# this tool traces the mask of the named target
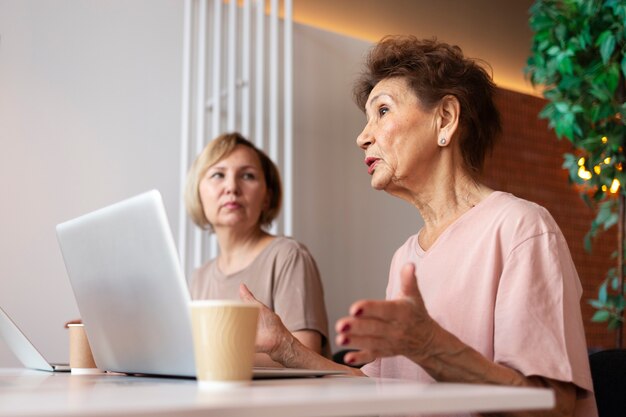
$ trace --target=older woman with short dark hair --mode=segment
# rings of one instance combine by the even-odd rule
[[[386,37],[371,50],[365,71],[355,85],[355,99],[366,115],[367,123],[357,139],[373,187],[414,204],[425,224],[397,250],[391,262],[386,301],[360,300],[351,306],[348,316],[336,322],[337,345],[355,350],[343,358],[350,365],[368,363],[360,369],[343,368],[355,374],[410,379],[427,382],[437,381],[544,387],[555,389],[556,409],[529,415],[562,416],[596,416],[580,306],[581,286],[564,237],[552,217],[544,208],[504,192],[494,191],[479,181],[485,156],[494,145],[501,124],[493,99],[494,83],[479,62],[464,57],[460,49],[434,40],[420,40],[410,37]],[[273,359],[290,367],[339,368],[289,338],[278,319],[265,309],[257,349],[268,352]],[[240,294],[246,300],[254,297],[243,285]],[[522,416],[530,413],[517,412],[506,415]]]
[[[291,238],[271,235],[266,230],[276,218],[280,210],[282,195],[280,176],[277,168],[267,155],[237,132],[222,134],[210,142],[197,157],[189,170],[185,192],[185,201],[188,213],[196,225],[215,234],[220,248],[219,255],[194,271],[190,286],[191,297],[195,299],[238,299],[240,283],[249,286],[264,304],[268,306],[282,319],[290,335],[308,348],[320,354],[329,355],[328,326],[322,285],[315,261],[305,246]],[[261,352],[254,363],[258,366],[270,366],[277,365]]]

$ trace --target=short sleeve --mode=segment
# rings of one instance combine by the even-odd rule
[[[498,287],[495,308],[494,333],[494,361],[519,371],[526,376],[534,375],[572,383],[585,390],[592,391],[585,337],[580,308],[581,286],[565,240],[560,232],[544,232],[529,238],[515,246],[507,257]]]
[[[381,377],[381,360],[382,359],[378,358],[373,361],[364,365],[360,368],[361,370],[366,376],[371,377]]]
[[[281,318],[286,327],[292,332],[304,330],[313,330],[319,332],[323,337],[323,345],[328,345],[328,322],[324,299],[324,294],[319,272],[314,260],[306,248],[297,243],[281,254],[276,266],[274,286],[273,290],[274,310]]]

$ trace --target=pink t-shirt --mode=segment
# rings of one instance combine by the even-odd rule
[[[400,269],[408,262],[414,263],[419,287],[429,314],[443,327],[490,360],[517,370],[526,376],[535,375],[573,383],[579,387],[575,416],[593,417],[597,415],[580,306],[582,288],[565,239],[551,215],[542,207],[504,192],[494,192],[460,217],[443,232],[429,250],[425,251],[418,245],[418,234],[412,236],[396,252],[391,263],[386,299],[393,299],[400,289]],[[432,378],[419,366],[403,356],[378,359],[362,368],[367,375],[433,382]]]

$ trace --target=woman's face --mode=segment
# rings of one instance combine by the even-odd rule
[[[208,168],[199,185],[199,191],[204,213],[207,219],[216,231],[219,227],[230,227],[245,230],[260,226],[259,222],[262,211],[266,208],[269,201],[267,187],[259,158],[254,150],[246,146],[238,145],[229,155]]]
[[[417,186],[428,176],[437,159],[437,119],[435,110],[424,110],[422,106],[404,78],[394,77],[381,80],[371,91],[365,108],[367,123],[356,142],[365,152],[365,162],[368,172],[372,177],[371,182],[372,188],[392,192]]]

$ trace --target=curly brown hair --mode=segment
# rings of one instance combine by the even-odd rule
[[[413,36],[387,36],[374,46],[367,58],[364,71],[354,84],[353,92],[356,103],[364,111],[370,93],[379,81],[392,77],[400,77],[405,79],[422,105],[430,110],[443,98],[450,95],[456,97],[460,104],[460,147],[466,167],[470,173],[479,173],[482,169],[487,152],[492,150],[496,139],[501,130],[500,116],[493,100],[493,96],[496,86],[480,61],[464,57],[462,50],[458,47],[431,39],[420,40]]]

